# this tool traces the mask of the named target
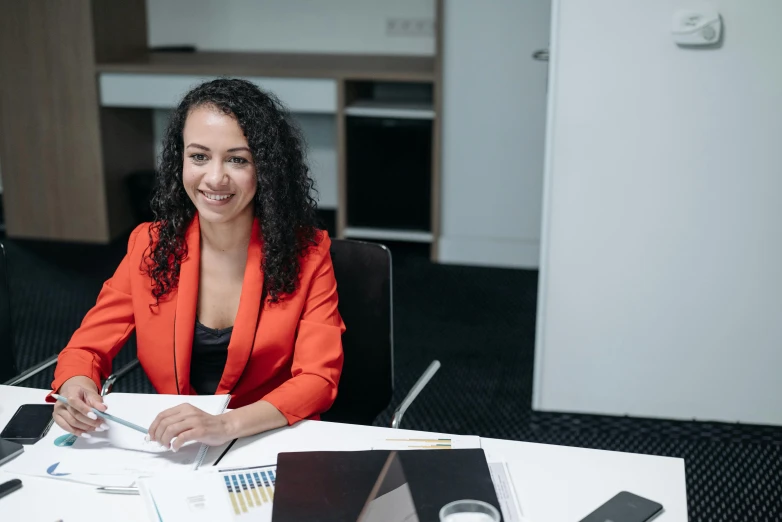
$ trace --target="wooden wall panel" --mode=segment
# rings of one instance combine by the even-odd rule
[[[98,126],[98,107],[94,66],[90,5],[87,1],[3,0],[0,6],[0,154],[2,165],[6,226],[9,237],[101,242],[108,240],[108,228]]]
[[[153,167],[152,117],[150,110],[126,111],[99,108],[95,60],[124,60],[145,54],[147,44],[145,0],[106,1],[102,0],[0,0],[0,158],[2,162],[6,227],[9,237],[95,242],[105,243],[126,231],[133,223],[124,177],[133,170]]]

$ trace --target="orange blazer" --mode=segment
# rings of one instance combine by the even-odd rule
[[[263,399],[271,403],[284,414],[290,425],[305,418],[315,418],[330,407],[335,399],[343,362],[341,335],[346,329],[338,311],[337,287],[329,250],[330,240],[324,231],[319,245],[302,260],[299,289],[280,303],[260,305],[264,278],[261,268],[262,242],[258,220],[253,225],[239,306],[228,349],[227,363],[215,394],[232,394],[230,408],[237,408]],[[143,257],[149,246],[149,222],[138,226],[130,236],[127,253],[114,274],[103,286],[96,302],[59,356],[52,387],[55,391],[69,378],[79,375],[89,376],[99,386],[110,373],[113,359],[135,328],[139,361],[156,391],[167,394],[195,394],[189,379],[199,286],[200,228],[197,214],[186,232],[187,254],[181,265],[178,287],[155,306],[151,278],[142,271]]]

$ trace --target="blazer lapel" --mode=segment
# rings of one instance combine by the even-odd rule
[[[257,218],[253,223],[238,311],[235,320],[228,349],[227,361],[216,394],[230,393],[236,386],[248,362],[253,349],[260,315],[263,286],[263,273],[261,268],[262,252],[262,245],[259,222]]]
[[[174,334],[175,340],[174,353],[175,375],[177,383],[177,391],[181,394],[192,394],[189,377],[195,324],[197,312],[200,268],[200,228],[197,212],[186,232],[185,239],[187,246],[187,255],[181,264],[178,284],[176,310],[174,322]]]

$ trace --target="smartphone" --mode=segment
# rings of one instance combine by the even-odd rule
[[[54,404],[26,404],[19,407],[19,408],[0,434],[0,438],[10,441],[22,444],[33,444],[45,436],[53,422],[53,416]]]
[[[626,491],[622,491],[580,521],[583,522],[646,522],[651,520],[663,511],[663,506],[660,504]]]
[[[11,460],[23,452],[24,448],[21,444],[0,439],[0,466]]]

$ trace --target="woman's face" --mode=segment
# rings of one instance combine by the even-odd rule
[[[245,214],[253,212],[252,204],[257,188],[256,172],[249,146],[241,128],[233,116],[225,114],[212,106],[203,106],[193,109],[187,117],[183,131],[184,150],[183,165],[183,184],[198,212],[200,220],[215,223],[225,223]]]

